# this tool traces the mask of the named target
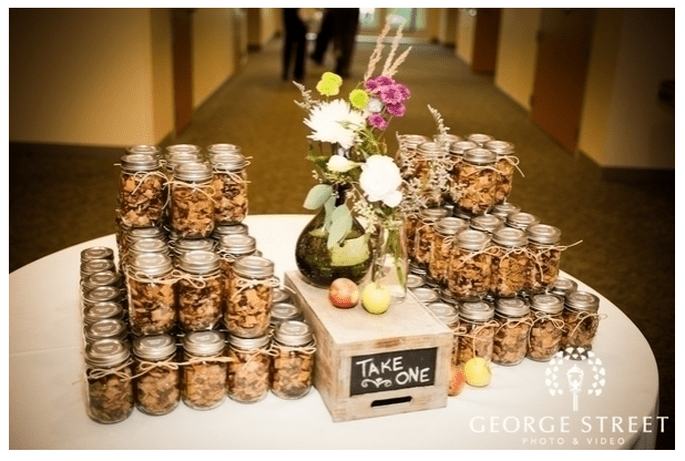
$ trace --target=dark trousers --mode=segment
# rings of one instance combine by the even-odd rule
[[[283,53],[283,63],[282,76],[284,80],[288,79],[290,75],[291,69],[294,65],[293,73],[294,79],[300,81],[304,79],[305,68],[306,32],[307,30],[304,24],[297,15],[297,9],[285,8],[283,12],[285,31]]]

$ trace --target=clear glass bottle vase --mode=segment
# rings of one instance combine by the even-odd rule
[[[409,260],[406,234],[402,222],[398,222],[383,226],[378,230],[375,241],[374,257],[372,268],[372,281],[376,282],[383,286],[387,287],[390,291],[394,302],[401,302],[406,298],[407,284],[407,279],[409,268]]]

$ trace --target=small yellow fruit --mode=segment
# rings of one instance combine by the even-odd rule
[[[380,285],[376,282],[372,282],[365,287],[362,293],[362,304],[365,310],[372,314],[379,315],[385,313],[388,309],[392,299],[390,290],[387,287]]]
[[[466,362],[464,369],[467,384],[476,387],[485,387],[491,382],[491,371],[488,363],[485,359],[478,357],[474,357]]]

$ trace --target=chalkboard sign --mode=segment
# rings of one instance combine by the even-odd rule
[[[430,386],[434,385],[437,353],[437,348],[420,349],[399,351],[351,357],[350,396],[400,389]]]

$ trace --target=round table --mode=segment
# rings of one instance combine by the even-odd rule
[[[578,279],[563,274],[600,298],[600,312],[603,316],[590,358],[577,363],[583,371],[582,387],[571,393],[567,374],[573,365],[568,359],[542,363],[527,360],[514,367],[494,366],[491,385],[484,388],[466,387],[458,396],[448,398],[447,407],[345,422],[333,422],[316,389],[300,400],[284,401],[271,394],[258,403],[245,405],[227,399],[220,407],[209,411],[195,411],[182,404],[169,415],[154,417],[136,411],[125,421],[111,425],[97,424],[86,416],[81,315],[79,311],[80,252],[92,246],[107,246],[117,251],[114,234],[67,248],[22,267],[9,275],[9,449],[498,449],[579,449],[653,448],[662,422],[658,415],[658,372],[653,352],[639,330],[614,304]],[[245,222],[263,255],[275,262],[276,275],[283,279],[283,272],[295,269],[294,247],[297,236],[312,216],[304,215],[250,215]]]

